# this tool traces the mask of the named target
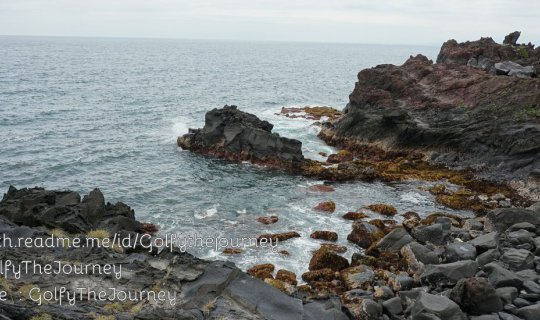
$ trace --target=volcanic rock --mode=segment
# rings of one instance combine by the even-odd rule
[[[178,145],[184,149],[199,153],[206,154],[238,162],[245,161],[276,167],[289,168],[299,167],[304,159],[302,153],[300,141],[281,137],[277,134],[272,132],[273,125],[266,121],[261,120],[254,115],[238,110],[236,106],[226,106],[220,109],[214,109],[206,113],[204,127],[200,129],[190,129],[189,133],[178,138]]]

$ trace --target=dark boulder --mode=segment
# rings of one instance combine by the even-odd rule
[[[470,314],[475,315],[487,314],[502,311],[503,306],[499,297],[494,287],[490,284],[488,280],[484,278],[468,278],[460,280],[452,290],[451,295],[451,299],[457,303],[461,308],[463,310]]]

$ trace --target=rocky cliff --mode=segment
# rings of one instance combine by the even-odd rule
[[[360,71],[354,91],[350,95],[344,116],[337,121],[325,124],[320,136],[330,144],[344,146],[355,144],[374,144],[387,149],[419,151],[429,155],[435,162],[453,166],[483,169],[484,176],[499,180],[526,179],[536,180],[540,175],[540,79],[536,78],[536,69],[527,74],[520,71],[537,68],[540,59],[539,50],[530,45],[517,46],[496,44],[490,37],[478,41],[461,43],[451,40],[443,44],[436,63],[421,55],[408,59],[402,66],[382,65]],[[511,68],[517,64],[519,70]],[[503,68],[513,69],[503,72]],[[486,67],[478,67],[479,63]]]

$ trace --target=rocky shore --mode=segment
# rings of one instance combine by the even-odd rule
[[[416,212],[400,212],[385,204],[374,204],[364,209],[381,214],[381,219],[365,220],[369,216],[360,211],[348,212],[342,218],[352,221],[352,231],[346,239],[359,247],[350,261],[342,256],[343,248],[334,244],[336,233],[331,230],[320,230],[311,234],[311,238],[329,241],[314,252],[306,273],[299,275],[305,284],[300,284],[295,275],[285,270],[276,270],[271,263],[254,266],[247,272],[291,296],[306,300],[339,298],[347,316],[353,319],[527,319],[540,319],[540,86],[539,73],[540,51],[531,44],[517,44],[520,35],[516,32],[507,36],[501,45],[489,38],[462,43],[451,40],[443,44],[436,63],[421,55],[409,59],[402,66],[382,65],[361,71],[349,103],[342,112],[327,107],[283,108],[281,114],[292,118],[305,117],[321,127],[320,138],[341,151],[321,162],[301,157],[301,142],[282,138],[271,132],[271,126],[259,127],[260,120],[233,107],[212,110],[206,118],[204,127],[179,138],[178,145],[185,149],[234,161],[249,161],[317,179],[332,181],[364,180],[400,181],[412,179],[437,182],[429,191],[441,204],[453,209],[474,211],[477,217],[469,218],[438,212],[422,218]],[[336,208],[333,200],[315,206],[314,211],[332,214]],[[263,236],[284,241],[299,234],[287,233]],[[231,111],[234,115],[233,129],[227,129]],[[397,223],[395,216],[401,216],[403,223]],[[332,187],[318,192],[332,192]],[[236,121],[248,117],[251,121]]]
[[[412,211],[402,212],[385,203],[374,203],[341,216],[353,227],[346,239],[357,247],[350,260],[342,255],[348,249],[335,243],[339,234],[333,230],[315,230],[308,237],[322,241],[301,275],[268,263],[255,265],[245,272],[228,262],[201,260],[167,242],[156,226],[136,220],[134,211],[124,203],[109,204],[97,188],[84,197],[75,192],[10,187],[0,203],[0,319],[97,319],[344,319],[539,320],[540,316],[540,132],[539,49],[530,44],[517,44],[519,33],[511,33],[501,45],[488,38],[462,43],[451,40],[442,45],[436,64],[421,55],[408,59],[402,66],[384,65],[361,71],[348,105],[342,112],[328,107],[284,108],[280,113],[290,118],[305,117],[321,127],[319,138],[340,150],[320,162],[303,157],[301,142],[272,132],[273,125],[232,105],[207,112],[202,129],[192,129],[176,141],[183,149],[236,162],[245,161],[332,183],[352,180],[381,181],[425,180],[433,182],[428,191],[445,207],[475,212],[474,218],[439,212],[424,216]],[[257,242],[279,243],[302,236],[296,231],[257,235]],[[337,214],[335,199],[319,203],[312,211],[322,215]],[[334,188],[328,184],[312,185],[310,191],[332,195]],[[260,224],[278,224],[279,216],[258,217]],[[227,247],[223,254],[242,254],[242,250]],[[134,299],[121,299],[118,292],[131,293]],[[30,266],[30,272],[20,272],[13,266]],[[88,293],[106,290],[102,298]]]
[[[105,202],[103,195],[97,188],[82,198],[78,193],[66,191],[51,191],[40,188],[18,189],[11,187],[0,202],[1,267],[0,291],[6,293],[0,296],[0,319],[31,319],[35,320],[72,319],[106,320],[123,319],[322,319],[348,319],[341,309],[340,299],[332,298],[308,301],[289,296],[240,270],[231,263],[201,260],[177,248],[152,246],[153,240],[149,233],[157,231],[153,225],[137,222],[132,209],[124,203],[109,204]],[[20,265],[29,260],[30,272],[17,274],[14,266]],[[120,277],[104,272],[109,265],[122,270]],[[105,246],[114,239],[131,239],[127,243]],[[102,300],[86,293],[106,291]],[[92,266],[93,272],[85,273],[76,267]],[[103,245],[88,245],[87,239],[99,240]],[[57,264],[65,265],[62,272],[54,274]],[[55,268],[49,274],[44,271],[49,263]],[[68,243],[54,242],[50,239],[68,239]],[[126,299],[120,292],[129,292],[129,297],[138,299]],[[102,273],[97,273],[96,265],[101,266]],[[76,299],[73,305],[68,302],[70,297]],[[36,272],[35,266],[42,266],[41,272]],[[80,270],[68,274],[67,270]]]

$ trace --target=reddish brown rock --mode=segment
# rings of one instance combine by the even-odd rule
[[[140,223],[139,232],[139,233],[144,234],[148,234],[153,235],[160,230],[159,229],[155,224],[149,223]]]
[[[332,187],[327,185],[319,184],[318,185],[314,185],[309,187],[308,190],[314,192],[332,192],[336,190]]]
[[[341,150],[336,154],[331,154],[327,159],[327,163],[331,163],[334,164],[339,163],[352,161],[354,157],[353,157],[352,153],[346,150]]]
[[[335,271],[339,271],[349,266],[348,260],[332,251],[324,247],[323,247],[316,251],[310,261],[309,266],[310,271],[323,269],[327,268],[331,269]]]
[[[347,220],[360,220],[364,218],[367,218],[368,216],[367,214],[360,212],[347,212],[347,213],[343,215],[343,218]]]
[[[338,237],[337,233],[336,232],[328,231],[314,231],[310,236],[311,238],[316,239],[324,240],[329,241],[337,241]]]
[[[377,241],[384,237],[384,232],[379,228],[371,224],[364,222],[353,222],[353,228],[350,234],[348,235],[347,240],[356,244],[363,248],[367,248]]]
[[[336,207],[335,203],[332,201],[325,201],[327,202],[322,202],[317,205],[317,206],[313,209],[317,211],[328,212],[334,212]]]
[[[272,215],[274,216],[266,216],[258,217],[257,220],[259,222],[266,225],[270,224],[274,224],[274,223],[278,222],[279,219],[278,216]]]
[[[334,120],[340,117],[342,113],[339,111],[333,108],[325,106],[315,106],[313,107],[307,106],[305,107],[282,107],[280,114],[284,115],[290,118],[304,118],[310,120],[321,120],[322,117],[326,117],[330,120]]]
[[[338,278],[339,273],[337,273],[333,270],[329,268],[325,268],[319,270],[309,271],[302,274],[302,278],[305,282],[309,283],[318,282],[326,282],[331,281]]]
[[[345,246],[339,245],[332,243],[323,243],[322,245],[321,243],[321,248],[323,247],[327,248],[327,249],[339,254],[344,253],[347,251],[347,247]]]
[[[244,251],[238,248],[226,248],[223,250],[223,254],[231,255],[234,254],[239,254],[243,252]]]
[[[393,216],[397,214],[397,211],[393,206],[385,204],[374,204],[367,206],[367,208],[373,211],[386,216]]]
[[[418,213],[411,211],[409,211],[402,214],[402,216],[406,219],[414,219],[412,218],[420,220],[420,217]]]
[[[260,235],[256,238],[260,243],[263,239],[269,242],[284,241],[293,238],[300,237],[300,234],[294,231],[289,232],[272,234],[266,234]]]
[[[288,283],[292,285],[296,285],[297,283],[296,274],[293,273],[293,272],[283,269],[281,269],[277,271],[275,278],[277,280],[284,281],[282,282]]]
[[[251,268],[247,270],[247,273],[259,279],[263,280],[269,278],[273,279],[274,278],[272,274],[275,268],[273,264],[258,264],[260,265],[256,265]]]

